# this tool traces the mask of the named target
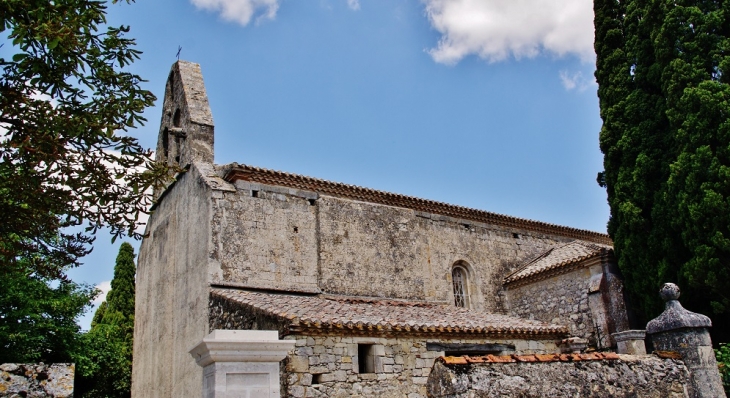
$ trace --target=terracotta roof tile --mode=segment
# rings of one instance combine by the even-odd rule
[[[289,173],[271,170],[243,164],[234,163],[224,176],[225,180],[232,183],[238,180],[249,181],[316,192],[322,194],[362,201],[412,209],[418,211],[490,224],[511,228],[523,229],[536,232],[561,236],[606,244],[612,244],[610,237],[606,234],[509,216],[461,206],[394,193]]]
[[[549,249],[523,265],[504,279],[504,284],[507,285],[551,271],[575,265],[588,259],[606,254],[612,251],[612,246],[588,242],[577,240],[557,245]]]
[[[545,354],[523,355],[504,355],[500,356],[496,355],[474,356],[448,356],[437,358],[442,362],[448,365],[462,365],[478,363],[505,363],[526,362],[530,363],[535,362],[567,362],[586,361],[609,360],[615,360],[620,359],[618,354],[611,352],[603,353],[573,354]]]
[[[413,303],[390,300],[365,300],[342,297],[301,296],[213,288],[211,292],[213,296],[223,298],[242,306],[262,311],[268,315],[288,322],[289,332],[317,332],[356,334],[445,334],[474,336],[548,338],[567,335],[569,330],[564,326],[550,324],[503,315],[479,312],[451,306],[421,302]]]

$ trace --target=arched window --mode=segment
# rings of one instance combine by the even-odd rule
[[[467,276],[467,272],[463,267],[459,266],[455,266],[452,271],[452,277],[454,298],[454,302],[455,306],[464,308],[468,306]]]

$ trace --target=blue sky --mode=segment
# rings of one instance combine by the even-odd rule
[[[165,80],[180,46],[180,58],[201,64],[216,127],[215,163],[237,162],[432,199],[514,216],[604,232],[609,213],[605,193],[596,183],[596,174],[602,170],[602,156],[598,147],[600,122],[594,72],[592,2],[535,0],[309,0],[141,0],[109,6],[109,23],[129,25],[143,57],[130,68],[149,81],[145,86],[158,97],[157,105],[146,112],[147,125],[133,132],[145,146],[155,147]],[[108,235],[101,234],[84,265],[69,272],[73,279],[99,285],[110,280],[119,243],[112,246]],[[87,329],[90,315],[80,322]]]

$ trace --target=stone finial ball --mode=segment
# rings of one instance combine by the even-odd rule
[[[672,283],[665,283],[662,287],[659,292],[661,297],[664,301],[677,300],[680,296],[680,289],[676,284]]]

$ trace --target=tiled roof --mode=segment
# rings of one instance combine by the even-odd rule
[[[569,330],[563,326],[547,324],[542,322],[502,315],[479,312],[451,306],[421,302],[408,302],[388,300],[367,300],[342,297],[300,296],[213,288],[210,295],[226,299],[247,309],[255,310],[288,323],[288,333],[321,334],[327,333],[367,335],[431,335],[435,334],[457,336],[505,338],[509,337],[548,338],[567,335]]]
[[[607,360],[615,360],[620,359],[618,354],[611,352],[595,352],[591,353],[550,354],[518,355],[515,354],[499,356],[495,355],[473,356],[447,356],[438,358],[438,360],[447,365],[462,365],[478,363],[504,363],[527,362],[571,362],[584,361]]]
[[[312,191],[324,194],[356,200],[412,209],[418,211],[501,226],[509,228],[523,229],[531,231],[606,244],[613,244],[608,235],[592,231],[583,230],[536,221],[518,218],[460,206],[357,186],[324,180],[300,175],[277,171],[241,164],[234,164],[223,179],[232,183],[238,180],[248,181]]]
[[[576,240],[566,243],[557,245],[536,257],[505,278],[504,285],[510,285],[522,281],[531,280],[537,276],[551,276],[571,269],[575,266],[579,266],[581,262],[596,257],[609,254],[613,251],[611,246]]]

